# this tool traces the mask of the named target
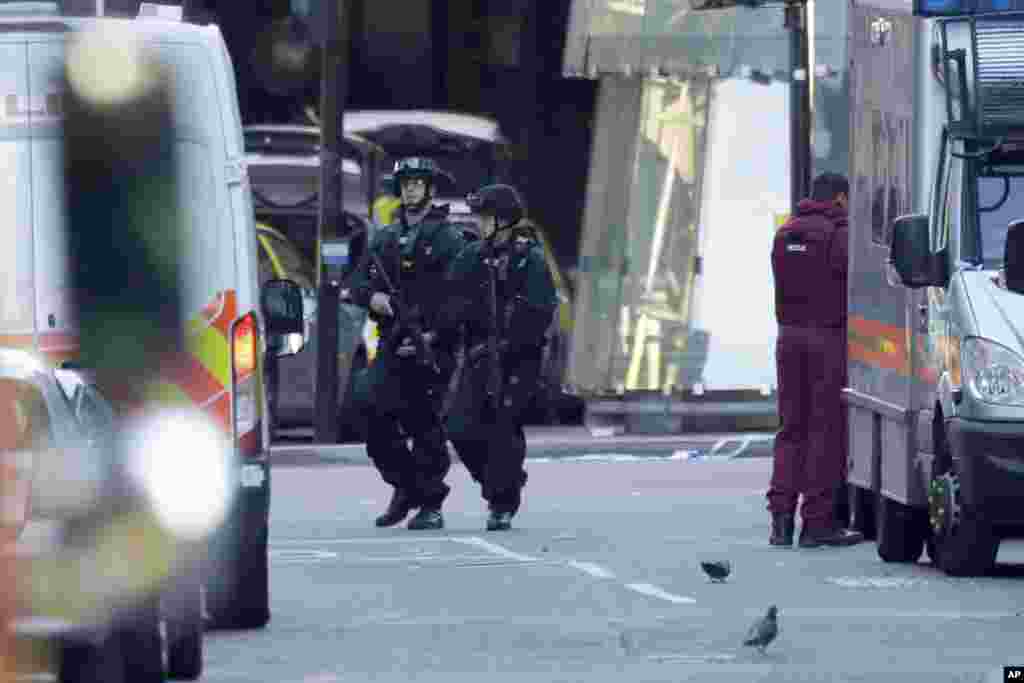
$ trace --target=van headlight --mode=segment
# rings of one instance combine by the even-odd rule
[[[982,338],[972,337],[964,341],[961,352],[963,382],[975,399],[988,403],[1002,405],[1024,405],[1024,361],[1018,354],[1003,346]]]

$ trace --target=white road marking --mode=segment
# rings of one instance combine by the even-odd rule
[[[336,559],[339,554],[327,551],[312,549],[287,549],[279,550],[273,549],[269,551],[269,558],[276,562],[296,563],[301,562],[315,562]]]
[[[320,539],[285,539],[271,540],[270,546],[299,545],[334,545],[357,544],[404,544],[430,542],[445,542],[450,541],[459,542],[459,537],[399,536],[389,536],[385,537],[348,538]]]
[[[651,584],[643,583],[632,583],[625,586],[636,592],[677,604],[695,604],[696,600],[689,597],[680,596],[669,593],[658,587]]]
[[[680,654],[671,653],[667,654],[661,654],[649,655],[648,659],[661,662],[699,663],[731,661],[737,659],[736,655],[725,653],[691,654]]]
[[[845,576],[841,577],[830,577],[825,579],[826,583],[830,583],[847,588],[904,588],[925,583],[925,581],[919,578],[902,577],[860,577]]]
[[[521,562],[539,562],[539,558],[534,557],[517,553],[508,549],[479,537],[450,537],[453,541],[483,548],[496,555]]]
[[[572,567],[596,578],[605,579],[611,579],[615,578],[614,573],[598,565],[591,563],[571,560],[567,563]]]
[[[350,561],[357,562],[378,563],[407,563],[440,564],[464,562],[478,562],[494,560],[496,556],[492,554],[462,555],[458,554],[450,555],[427,555],[411,554],[413,555],[389,556],[381,556],[363,555],[351,557]]]

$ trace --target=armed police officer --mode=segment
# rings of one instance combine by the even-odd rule
[[[395,489],[386,511],[376,519],[377,526],[391,526],[402,522],[414,508],[420,510],[408,523],[410,529],[443,529],[441,508],[450,488],[443,482],[451,465],[438,407],[454,364],[451,354],[435,346],[436,335],[430,334],[445,296],[445,273],[465,243],[460,230],[448,223],[448,208],[432,204],[433,188],[440,171],[431,159],[415,157],[399,160],[393,174],[394,193],[402,199],[395,223],[378,229],[371,243],[369,255],[354,278],[352,289],[353,301],[368,309],[381,331],[381,346],[374,364],[367,370],[366,440],[367,452],[385,481]],[[407,436],[414,440],[411,452],[407,444]]]
[[[526,445],[523,427],[525,411],[538,386],[545,336],[557,306],[556,293],[542,247],[530,228],[523,225],[524,209],[516,189],[506,185],[488,185],[466,198],[471,210],[480,217],[482,238],[467,245],[449,269],[449,297],[439,329],[442,340],[461,331],[464,340],[465,362],[447,424],[448,435],[473,478],[479,483],[490,509],[487,530],[508,530],[521,502],[521,492],[527,478],[524,468]]]

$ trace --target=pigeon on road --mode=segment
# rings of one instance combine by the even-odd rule
[[[700,565],[704,572],[710,577],[713,582],[724,582],[731,572],[731,563],[727,560],[719,561],[702,561]]]
[[[751,646],[756,647],[763,655],[767,646],[778,636],[778,626],[777,622],[778,608],[773,605],[769,607],[765,616],[759,619],[751,626],[743,643],[744,646]]]

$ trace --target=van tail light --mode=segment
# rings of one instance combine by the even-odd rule
[[[239,455],[243,457],[252,457],[259,456],[263,450],[259,395],[260,378],[258,369],[259,330],[254,313],[251,312],[234,322],[231,331],[232,396],[232,410],[233,432]]]

